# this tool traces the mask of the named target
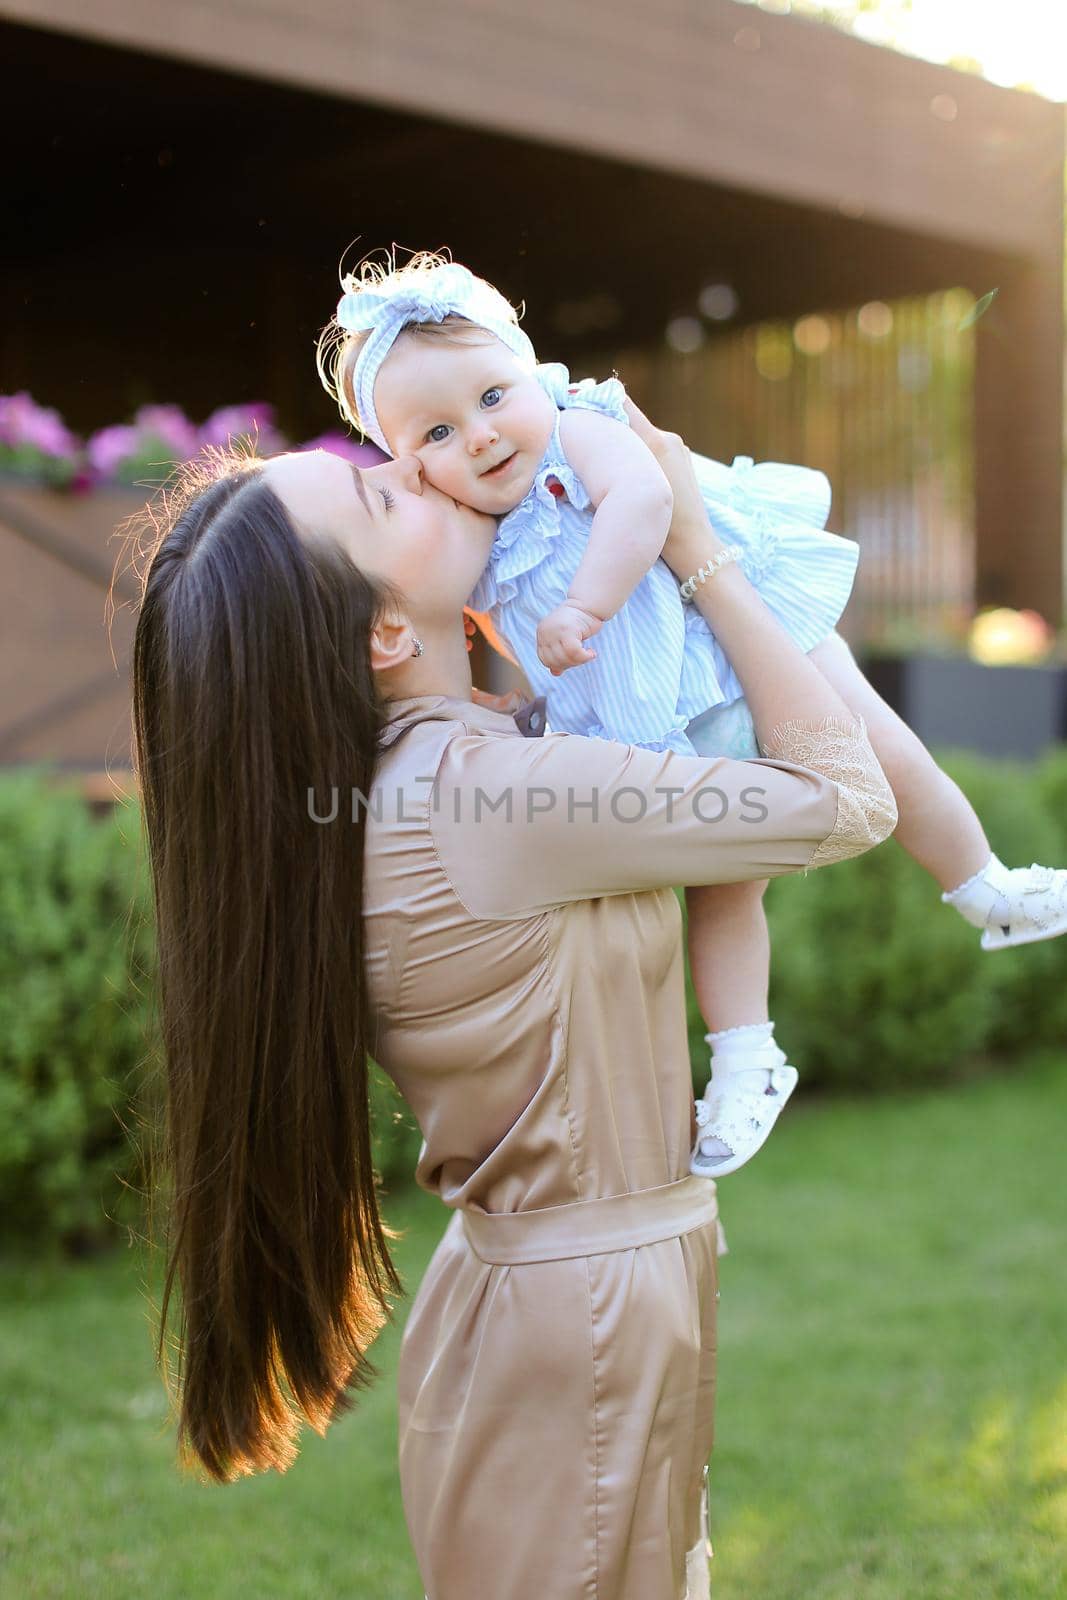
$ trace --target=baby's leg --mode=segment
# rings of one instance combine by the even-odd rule
[[[687,888],[688,949],[694,991],[710,1032],[705,1037],[712,1047],[711,1080],[697,1108],[700,1130],[691,1160],[691,1172],[717,1178],[735,1170],[759,1150],[797,1078],[773,1039],[773,1025],[768,1019],[769,937],[763,903],[766,881]]]
[[[978,817],[958,786],[941,770],[923,744],[867,682],[844,640],[835,633],[815,647],[810,656],[852,711],[864,717],[872,745],[894,790],[900,815],[894,838],[942,885],[942,898],[973,926],[982,929],[982,948],[989,951],[1054,937],[1067,931],[1067,870],[1038,866],[1009,869],[993,854]]]
[[[770,944],[762,897],[768,884],[766,880],[686,888],[688,951],[694,991],[702,1014],[711,1033],[767,1021]]]
[[[948,891],[977,873],[990,860],[990,846],[977,815],[957,785],[940,768],[921,741],[881,697],[863,675],[844,639],[834,632],[810,652],[810,657],[852,711],[865,719],[869,739],[896,796],[899,819],[893,838]]]

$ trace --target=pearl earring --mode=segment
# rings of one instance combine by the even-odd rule
[[[421,641],[416,636],[413,641],[414,647],[412,653],[413,657],[419,657],[423,655],[424,651],[424,647]]]

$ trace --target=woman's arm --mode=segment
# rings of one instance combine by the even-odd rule
[[[737,563],[726,565],[697,587],[693,602],[719,641],[742,683],[762,746],[781,723],[799,719],[814,723],[830,717],[853,725],[856,720],[829,683],[774,618]],[[657,430],[629,399],[626,404],[634,431],[645,440],[672,485],[674,514],[662,557],[683,582],[724,547],[708,519],[687,447],[678,435]]]
[[[619,421],[591,411],[575,410],[562,413],[559,433],[567,455],[596,508],[586,549],[570,584],[566,601],[540,622],[537,635],[538,655],[555,675],[596,656],[583,643],[619,609],[660,554],[671,523],[672,493],[664,472],[645,442]]]
[[[818,773],[774,763],[688,756],[560,732],[539,738],[489,737],[474,731],[450,739],[433,782],[429,820],[435,851],[455,891],[473,916],[489,919],[522,917],[572,901],[672,887],[760,879],[806,868],[835,828],[840,811],[838,786]],[[868,845],[855,841],[840,854],[854,854]]]
[[[897,814],[894,796],[866,736],[863,720],[855,717],[828,682],[773,617],[736,563],[723,566],[697,588],[693,599],[741,678],[763,755],[827,774],[839,787],[839,814],[832,834],[817,849],[810,864],[819,865],[879,842],[896,828]],[[675,517],[662,555],[682,582],[724,547],[709,523],[687,448],[679,436],[658,431],[631,401],[626,402],[632,427],[647,442],[672,484]]]

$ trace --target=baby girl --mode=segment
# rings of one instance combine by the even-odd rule
[[[485,613],[514,653],[536,695],[545,694],[549,729],[707,757],[757,758],[761,755],[739,681],[692,599],[697,584],[715,579],[712,568],[737,559],[769,608],[861,718],[897,797],[899,842],[940,883],[944,900],[981,932],[986,951],[1051,937],[1067,930],[1067,870],[1004,868],[965,797],[868,683],[834,627],[852,589],[858,546],[825,531],[831,491],[823,473],[737,457],[730,467],[695,454],[693,460],[711,522],[728,548],[681,586],[660,557],[672,515],[672,494],[653,455],[630,428],[619,381],[572,383],[563,365],[540,364],[507,299],[463,267],[423,253],[401,267],[366,262],[342,281],[345,292],[319,346],[319,372],[345,417],[393,457],[414,454],[430,484],[456,500],[500,519],[490,560],[468,606]],[[775,1041],[768,1011],[769,946],[761,882],[686,889],[690,969],[712,1052],[710,1082],[697,1104],[698,1134],[690,1170],[716,1178],[737,1170],[761,1148],[798,1078]]]

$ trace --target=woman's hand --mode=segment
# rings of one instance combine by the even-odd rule
[[[701,565],[722,550],[723,544],[709,521],[688,449],[680,435],[656,428],[628,396],[624,402],[631,427],[654,454],[669,482],[674,496],[674,509],[669,533],[661,555],[681,580],[687,578]]]

